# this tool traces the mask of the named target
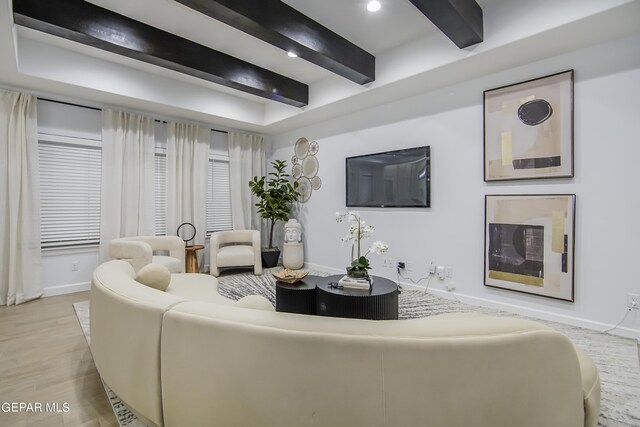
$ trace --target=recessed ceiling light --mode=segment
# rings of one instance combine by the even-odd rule
[[[298,55],[295,53],[290,51],[286,53],[288,54],[287,55],[291,58],[296,58]]]
[[[375,12],[381,9],[381,4],[379,1],[373,0],[371,1],[369,1],[367,5],[367,10],[370,12]]]

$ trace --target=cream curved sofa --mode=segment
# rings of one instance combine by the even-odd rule
[[[597,369],[587,355],[576,349],[565,335],[538,323],[519,319],[476,315],[446,315],[399,321],[373,321],[319,317],[240,308],[232,301],[217,295],[203,295],[204,301],[197,301],[194,285],[203,275],[174,275],[167,293],[136,283],[131,265],[113,260],[98,267],[94,273],[91,300],[91,346],[97,368],[105,381],[124,402],[151,425],[166,426],[485,426],[594,426],[598,425],[600,389]],[[180,295],[182,286],[191,289],[190,299]]]
[[[127,237],[112,239],[109,243],[109,256],[113,259],[121,259],[130,262],[136,272],[146,265],[152,263],[160,264],[166,267],[173,273],[184,273],[185,269],[185,243],[179,236],[139,236],[135,237]],[[168,252],[168,255],[154,255],[158,251]]]

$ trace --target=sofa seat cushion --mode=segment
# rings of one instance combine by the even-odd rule
[[[210,275],[195,273],[179,273],[171,275],[171,281],[165,292],[192,301],[200,301],[225,305],[234,305],[236,302],[223,296],[218,293],[218,280]]]
[[[162,255],[156,256],[154,255],[152,258],[152,263],[157,264],[163,265],[172,273],[179,273],[183,270],[182,261],[178,258],[167,256],[160,256]]]
[[[245,245],[231,245],[219,249],[217,257],[217,264],[219,267],[234,266],[243,266],[254,265],[255,261],[255,255],[252,247]]]

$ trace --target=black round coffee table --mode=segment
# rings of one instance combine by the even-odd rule
[[[398,320],[398,287],[396,283],[384,277],[372,276],[373,285],[371,290],[347,289],[337,289],[329,286],[329,282],[338,282],[344,275],[334,275],[336,276],[320,277],[315,280],[316,286],[316,315],[335,317],[356,318],[374,320]]]
[[[304,279],[293,284],[277,281],[276,284],[276,311],[303,314],[315,314],[316,308],[316,281],[323,279],[318,276],[307,275]]]

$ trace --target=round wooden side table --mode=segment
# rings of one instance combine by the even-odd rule
[[[199,273],[199,269],[198,262],[196,254],[196,251],[204,249],[205,246],[201,245],[194,245],[192,246],[186,246],[185,249],[186,256],[185,257],[185,267],[186,273]]]

